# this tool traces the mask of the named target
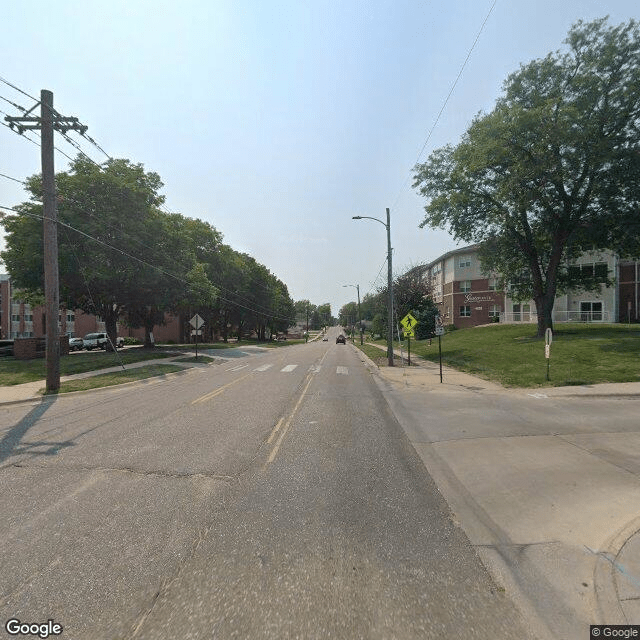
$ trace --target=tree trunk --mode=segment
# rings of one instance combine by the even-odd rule
[[[555,300],[552,298],[549,302],[548,296],[544,296],[535,300],[537,315],[537,337],[544,337],[547,328],[553,329],[552,313]]]

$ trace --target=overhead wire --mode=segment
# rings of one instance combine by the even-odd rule
[[[79,229],[61,221],[57,220],[58,225],[75,232],[107,248],[115,251],[127,257],[153,269],[193,289],[193,284],[188,282],[183,278],[147,261],[142,259],[97,238]],[[267,310],[266,307],[262,307],[263,311],[255,308],[247,306],[219,295],[218,298],[223,301],[257,314],[266,315],[273,319],[280,320],[289,320],[291,319],[276,315]],[[39,220],[43,220],[43,216],[34,214],[24,211],[20,211],[12,207],[0,205],[0,209],[7,210]],[[261,307],[260,304],[255,306]]]
[[[494,0],[479,30],[455,79],[429,132],[424,143],[421,148],[415,161],[414,166],[418,164],[447,105],[456,87],[469,60],[489,19],[498,0]],[[412,167],[405,179],[399,191],[394,203],[393,208],[395,208],[406,185],[411,175]]]
[[[70,144],[85,158],[101,170],[104,168],[84,152],[77,142],[72,139],[65,133],[59,131],[65,140]],[[111,155],[106,152],[92,137],[83,132],[80,134],[106,156],[109,160],[113,159]],[[35,101],[39,102],[37,99],[4,78],[0,76],[0,81],[17,91]],[[212,283],[215,286],[242,300],[249,302],[247,298],[218,284]],[[5,98],[13,106],[24,113],[27,111],[24,107],[12,102]],[[159,205],[160,209],[169,214],[173,213],[165,205]],[[54,148],[73,162],[74,159],[56,147]],[[59,112],[49,106],[51,113],[55,116],[60,116]],[[266,291],[271,292],[271,290],[268,286],[255,283]],[[256,305],[266,310],[261,312],[254,309],[251,310],[258,313],[268,313],[267,309],[261,305]],[[40,146],[39,142],[26,138],[37,145]],[[13,131],[16,131],[4,123],[2,123]],[[138,243],[149,249],[151,247]]]

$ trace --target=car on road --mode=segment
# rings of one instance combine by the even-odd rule
[[[69,350],[72,351],[78,351],[83,349],[84,347],[84,342],[83,338],[78,337],[74,337],[69,339]]]
[[[336,344],[346,344],[346,339],[344,335],[342,334],[340,334],[336,339]]]

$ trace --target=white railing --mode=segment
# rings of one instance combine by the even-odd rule
[[[552,316],[553,322],[566,323],[564,322],[579,323],[596,323],[601,322],[606,323],[613,322],[610,311],[572,311],[554,310]],[[533,312],[500,312],[500,323],[537,323],[537,313]]]
[[[610,311],[581,311],[577,310],[571,311],[554,310],[552,318],[554,322],[573,322],[582,323],[605,322],[605,323],[612,322]]]
[[[500,312],[500,323],[537,323],[537,314],[532,312]]]

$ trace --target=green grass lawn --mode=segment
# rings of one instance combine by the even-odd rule
[[[165,351],[149,351],[141,349],[130,349],[114,353],[102,351],[79,352],[60,357],[60,368],[62,376],[107,368],[120,365],[120,358],[125,365],[130,363],[169,357],[172,354]],[[30,360],[17,360],[11,357],[2,357],[0,361],[0,386],[6,386],[36,381],[46,378],[45,358]]]
[[[63,393],[86,390],[105,387],[164,375],[175,372],[184,371],[183,367],[169,364],[151,364],[145,366],[116,372],[101,374],[85,378],[61,382],[60,388],[58,393]]]
[[[558,386],[616,382],[640,382],[640,326],[615,325],[555,324],[550,354],[550,382],[546,381],[547,362],[544,356],[544,339],[536,337],[536,325],[495,325],[452,331],[441,338],[443,364],[512,387]],[[427,340],[411,341],[411,353],[438,362],[438,339],[434,338],[430,347]]]

